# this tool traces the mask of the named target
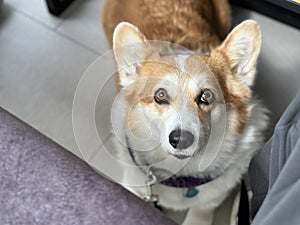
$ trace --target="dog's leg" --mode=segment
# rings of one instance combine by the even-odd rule
[[[214,216],[214,210],[210,209],[205,209],[197,207],[194,207],[189,210],[185,219],[182,225],[212,225]]]

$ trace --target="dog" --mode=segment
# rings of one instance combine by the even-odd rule
[[[213,223],[215,209],[224,201],[241,181],[248,168],[249,162],[261,147],[264,142],[264,135],[268,122],[267,110],[251,91],[255,79],[256,67],[261,45],[261,34],[258,23],[251,20],[244,21],[229,33],[231,24],[229,3],[224,0],[192,0],[188,1],[158,0],[109,0],[104,4],[103,25],[113,51],[118,70],[118,83],[119,91],[118,100],[112,112],[113,123],[118,131],[116,135],[126,147],[116,147],[119,158],[129,164],[136,166],[148,184],[147,189],[130,187],[137,194],[148,193],[148,200],[159,201],[159,205],[165,208],[175,210],[188,210],[183,225],[209,225]],[[128,173],[124,178],[124,182],[135,179],[135,175]],[[158,44],[149,40],[159,40]]]

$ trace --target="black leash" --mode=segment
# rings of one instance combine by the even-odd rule
[[[250,225],[250,211],[248,195],[246,186],[244,181],[242,180],[241,188],[240,199],[238,215],[238,225]]]

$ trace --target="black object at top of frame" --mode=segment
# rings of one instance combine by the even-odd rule
[[[234,5],[240,6],[260,13],[287,24],[295,27],[299,29],[300,29],[300,4],[292,2],[293,1],[283,0],[230,0],[228,1]]]
[[[285,23],[300,29],[300,4],[296,3],[291,0],[229,0],[232,4],[244,7],[258,12]],[[50,13],[57,16],[74,0],[46,0],[48,7]]]
[[[74,1],[72,0],[46,0],[46,1],[48,8],[49,12],[54,15],[57,16],[59,16],[62,11],[69,6],[70,3]]]

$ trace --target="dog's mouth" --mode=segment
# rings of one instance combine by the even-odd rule
[[[171,155],[177,158],[177,159],[184,160],[182,159],[187,159],[192,157],[192,155],[188,155],[179,153],[168,153]]]
[[[192,159],[192,158],[200,153],[204,148],[203,148],[201,144],[200,146],[195,144],[195,145],[187,149],[179,149],[169,148],[171,147],[167,146],[168,147],[162,146],[162,148],[168,155],[172,156],[172,158],[179,160],[188,160]]]

